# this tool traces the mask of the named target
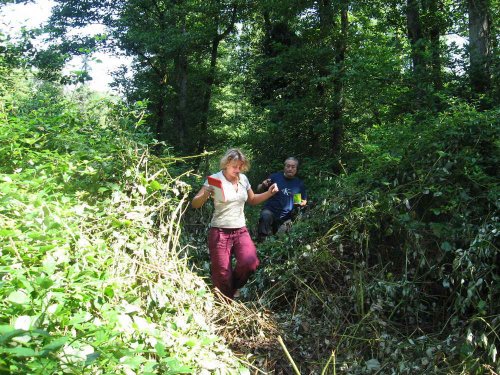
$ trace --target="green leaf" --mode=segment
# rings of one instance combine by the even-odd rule
[[[48,344],[42,347],[43,355],[45,355],[49,353],[57,350],[61,348],[69,339],[68,337],[60,337],[52,341]]]
[[[97,352],[93,352],[95,353],[87,354],[87,359],[85,361],[85,365],[89,365],[93,362],[98,358],[99,358],[100,354]]]
[[[111,298],[113,298],[115,294],[114,289],[114,287],[110,285],[109,285],[105,287],[104,292],[105,295]]]
[[[26,335],[26,331],[21,329],[16,329],[11,331],[10,331],[0,336],[0,344],[10,341],[12,338],[24,335],[25,333]]]
[[[42,350],[44,350],[53,351],[58,349],[68,342],[69,338],[70,337],[58,337],[58,338],[52,341],[43,347]]]
[[[144,357],[140,356],[134,356],[132,357],[127,357],[122,363],[132,368],[133,369],[138,369],[142,363],[146,362],[146,360]]]
[[[25,292],[21,291],[14,291],[9,295],[8,300],[9,301],[16,304],[22,305],[27,304],[30,302],[30,298],[29,297]]]
[[[2,335],[10,332],[15,331],[15,328],[9,325],[0,325],[0,334],[2,334]]]
[[[0,230],[0,237],[11,237],[15,235],[16,233],[16,231],[8,229],[4,229]]]
[[[158,343],[155,345],[155,349],[158,355],[162,357],[166,356],[167,354],[166,349],[165,351],[165,347],[162,343]]]
[[[163,358],[162,362],[166,363],[169,368],[167,374],[192,373],[193,373],[193,370],[189,367],[184,365],[176,358],[173,357]]]
[[[192,347],[196,346],[196,345],[198,342],[198,340],[194,338],[188,338],[190,339],[186,340],[185,345],[192,348]]]
[[[94,352],[92,353],[87,355],[86,362],[85,360],[85,365],[89,365],[93,362],[99,358],[100,354],[98,352]]]
[[[50,278],[46,277],[39,277],[36,279],[36,283],[41,287],[44,289],[47,289],[51,287],[54,283]]]
[[[161,190],[163,187],[158,181],[154,180],[150,182],[149,187],[151,190],[156,191]]]
[[[3,349],[3,352],[6,353],[10,354],[16,357],[31,357],[36,356],[36,352],[33,349],[29,348],[21,347],[17,347],[15,348],[9,348]]]
[[[440,247],[441,247],[441,249],[447,252],[451,251],[452,249],[452,248],[451,244],[447,241],[446,241],[442,243]]]

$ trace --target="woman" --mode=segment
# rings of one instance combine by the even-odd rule
[[[231,299],[234,297],[236,291],[246,283],[251,274],[255,271],[259,264],[255,246],[245,225],[244,207],[245,201],[254,206],[265,201],[278,192],[277,184],[271,185],[266,192],[255,195],[247,178],[243,173],[249,169],[249,162],[239,149],[229,149],[220,162],[221,171],[211,176],[222,181],[225,198],[225,202],[214,198],[214,213],[212,218],[208,241],[211,263],[211,273],[213,285],[219,289],[224,295]],[[206,180],[204,185],[192,200],[192,206],[199,209],[213,194],[213,188]],[[233,254],[237,262],[233,270],[231,259]]]

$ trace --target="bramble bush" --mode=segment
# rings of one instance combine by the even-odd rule
[[[141,131],[141,107],[128,109],[116,100],[96,97],[81,91],[67,97],[46,95],[48,88],[41,88],[19,98],[13,93],[3,95],[4,103],[0,121],[0,373],[122,373],[126,374],[225,373],[248,373],[216,334],[208,318],[214,308],[214,301],[203,280],[192,273],[180,253],[179,238],[181,227],[179,220],[185,208],[189,186],[168,171],[174,160],[150,155],[148,135]]]
[[[378,371],[382,373],[480,373],[499,370],[498,345],[500,285],[498,271],[499,257],[498,242],[499,224],[498,215],[499,111],[478,112],[466,105],[457,105],[452,109],[434,118],[427,116],[410,116],[400,123],[374,127],[355,143],[359,151],[354,159],[357,165],[348,166],[351,172],[337,177],[318,177],[317,182],[309,175],[309,192],[317,205],[296,222],[293,231],[287,236],[277,236],[259,247],[263,264],[250,288],[255,297],[281,314],[295,355],[312,370],[320,371],[335,349],[338,367],[351,374]]]

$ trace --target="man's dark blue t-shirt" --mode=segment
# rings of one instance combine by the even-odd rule
[[[270,175],[271,182],[277,184],[279,192],[266,201],[264,208],[268,209],[273,212],[274,215],[281,220],[286,220],[290,218],[294,205],[294,194],[301,194],[300,199],[303,200],[307,200],[307,194],[303,183],[299,178],[295,177],[291,179],[286,178],[283,172],[278,172]]]

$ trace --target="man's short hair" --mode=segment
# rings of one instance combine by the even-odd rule
[[[287,161],[294,161],[296,164],[298,168],[299,163],[298,159],[294,157],[291,156],[289,157],[286,159],[285,159],[284,163],[286,166]]]

